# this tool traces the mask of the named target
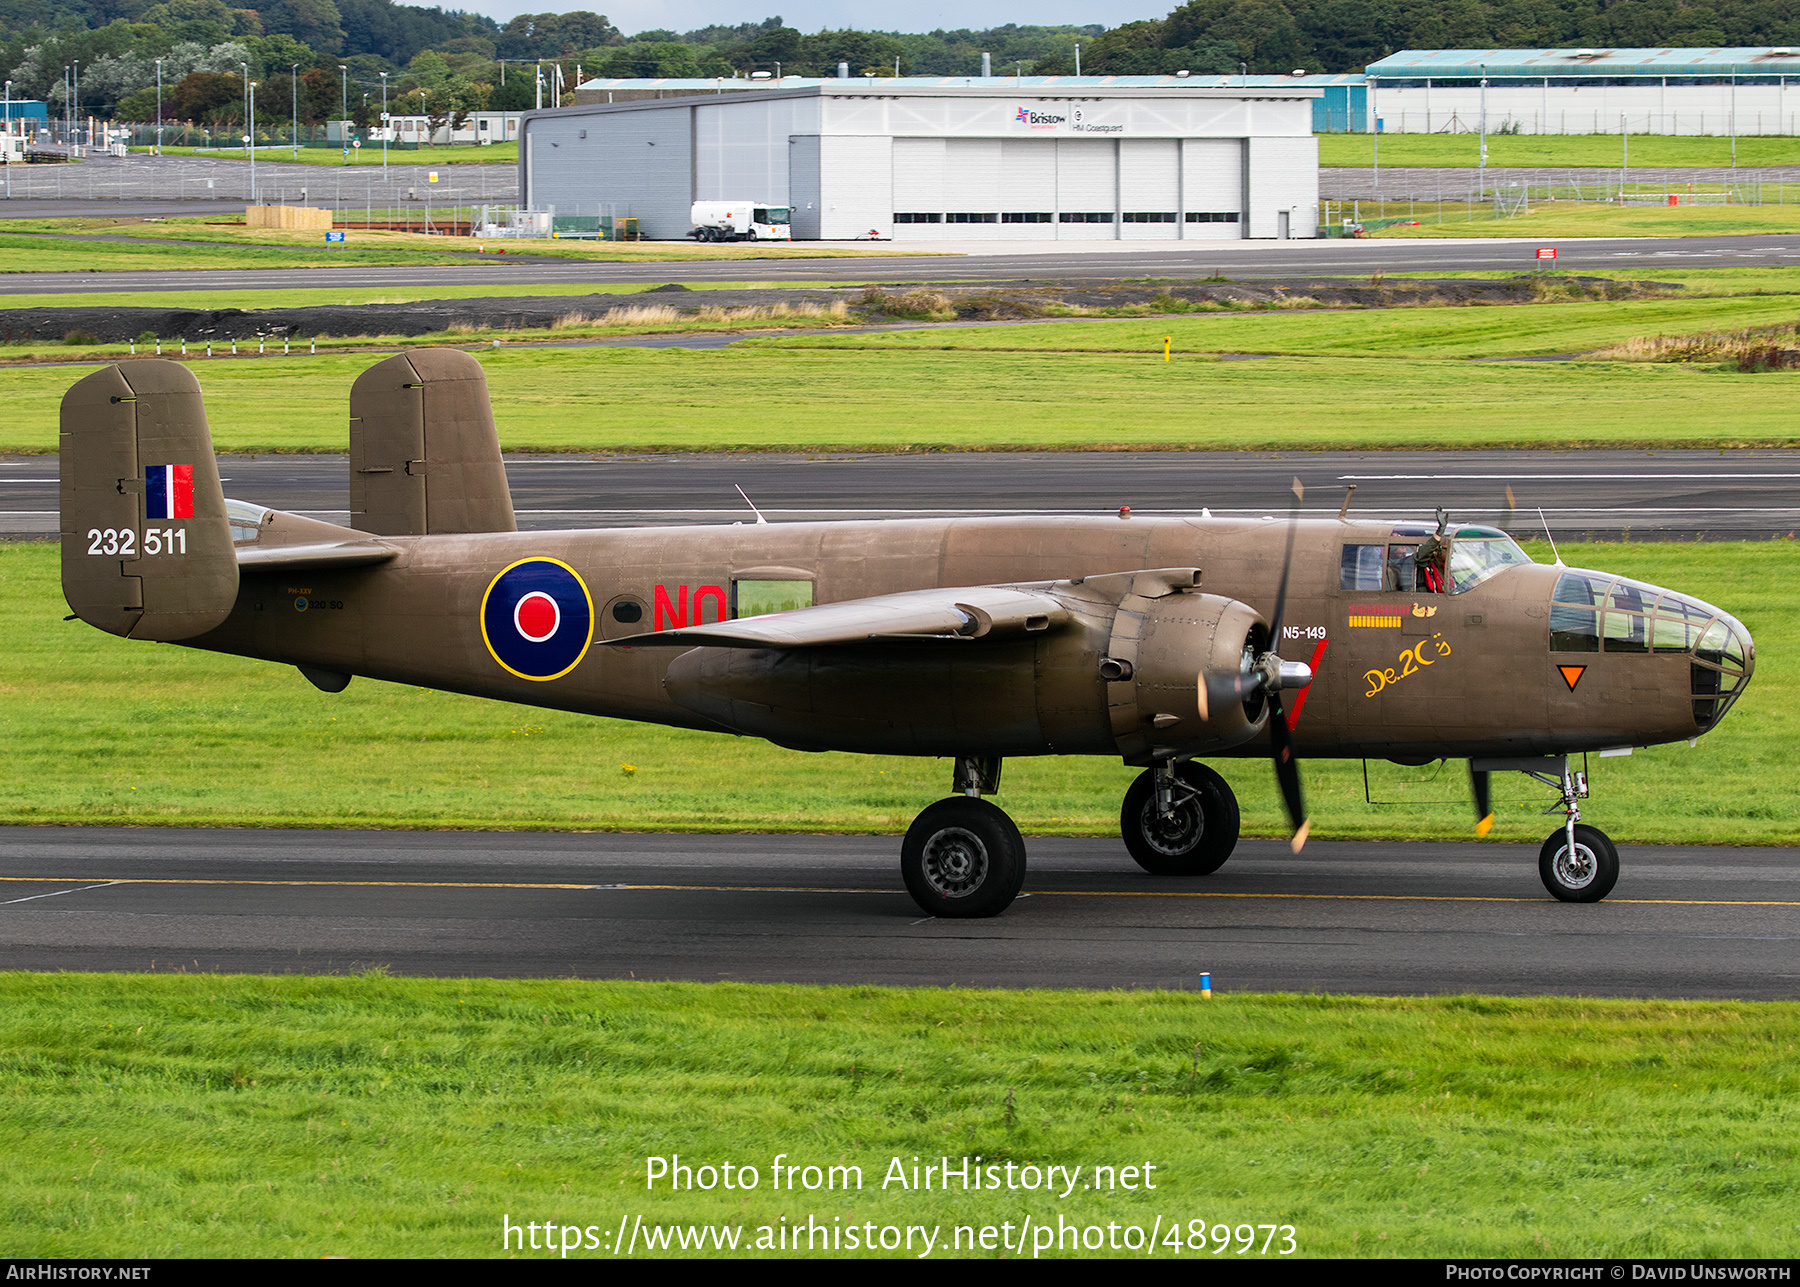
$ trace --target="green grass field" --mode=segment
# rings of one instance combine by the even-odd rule
[[[1693,206],[1618,206],[1595,202],[1567,202],[1533,203],[1528,212],[1496,219],[1491,205],[1446,202],[1441,212],[1433,202],[1415,202],[1409,215],[1404,201],[1361,203],[1363,219],[1408,217],[1419,221],[1417,226],[1397,224],[1375,229],[1369,236],[1384,239],[1415,239],[1510,238],[1552,244],[1559,239],[1789,235],[1800,232],[1800,204]]]
[[[151,295],[137,292],[10,294],[5,297],[8,308],[71,307],[148,307],[211,310],[233,308],[252,310],[329,305],[395,304],[429,300],[505,297],[550,298],[589,295],[634,295],[655,289],[655,284],[583,284],[459,285],[406,288],[359,288],[355,287],[172,291],[159,291]],[[706,290],[798,289],[838,285],[830,282],[774,283],[749,280],[706,284]]]
[[[1356,310],[1321,317],[1302,310],[1215,313],[1136,320],[1115,320],[816,337],[779,343],[784,347],[856,348],[876,352],[911,350],[1013,351],[1051,353],[1160,353],[1164,336],[1170,336],[1177,353],[1232,353],[1383,358],[1496,358],[1587,351],[1642,335],[1683,334],[1800,322],[1800,302],[1786,296],[1589,302],[1493,307],[1435,307]]]
[[[1619,134],[1533,135],[1488,134],[1487,138],[1489,167],[1619,168],[1623,144]],[[1477,134],[1381,134],[1379,159],[1382,167],[1477,167],[1480,141]],[[1732,165],[1732,144],[1729,137],[1631,135],[1628,156],[1632,167],[1724,168]],[[1800,137],[1752,136],[1737,139],[1737,165],[1741,168],[1800,165]],[[1326,167],[1370,167],[1375,160],[1373,134],[1319,134],[1319,164]]]
[[[317,247],[194,244],[188,245],[135,244],[43,237],[0,230],[0,273],[35,273],[105,271],[154,271],[288,267],[427,265],[474,262],[474,256],[448,254],[449,249],[465,250],[459,243],[441,243],[429,250],[362,248],[350,245],[327,247],[320,236]]]
[[[8,771],[0,780],[0,822],[164,825],[662,829],[897,833],[948,784],[949,766],[943,760],[793,753],[757,741],[550,712],[359,679],[340,697],[318,693],[290,667],[118,639],[63,617],[54,544],[0,545],[0,740],[8,749]],[[1622,842],[1793,843],[1800,839],[1800,799],[1782,785],[1800,717],[1800,610],[1786,590],[1800,568],[1795,544],[1781,541],[1750,545],[1564,546],[1565,559],[1693,592],[1738,614],[1758,640],[1761,667],[1724,725],[1691,750],[1683,743],[1595,763],[1591,820]],[[1000,802],[1029,834],[1114,835],[1119,800],[1135,772],[1108,758],[1050,757],[1009,763]],[[1366,803],[1360,762],[1315,762],[1305,768],[1315,837],[1470,838],[1464,783],[1451,765],[1437,805],[1409,810]],[[1247,834],[1285,835],[1268,765],[1250,758],[1217,762],[1241,798]],[[1501,775],[1495,839],[1537,843],[1547,831],[1544,790],[1515,775]]]
[[[1787,1257],[1800,1242],[1793,1206],[1800,1008],[1790,1004],[1487,999],[1379,999],[1153,993],[1007,992],[529,981],[0,974],[0,1219],[13,1257],[469,1257],[502,1255],[502,1220],[596,1228],[597,1258],[621,1224],[739,1227],[744,1247],[787,1224],[939,1226],[937,1259],[960,1227],[1036,1224],[1137,1225],[1161,1258],[1239,1259],[1208,1238],[1219,1225],[1292,1225],[1296,1257]],[[892,1167],[970,1156],[998,1165],[1153,1166],[1155,1190],[919,1191],[880,1186]],[[754,1192],[648,1190],[648,1157],[758,1168]],[[791,1165],[859,1166],[861,1189],[774,1191],[770,1168],[779,1154]]]
[[[1601,276],[1608,280],[1636,283],[1667,283],[1681,286],[1679,298],[1690,299],[1731,296],[1800,294],[1800,271],[1793,268],[1683,268],[1676,266],[1653,269],[1601,269],[1582,261],[1583,249],[1577,246],[1564,249],[1558,261],[1565,273]],[[1502,279],[1518,275],[1514,272],[1490,270],[1406,273],[1389,273],[1385,277],[1396,279],[1458,279],[1465,278]]]
[[[1341,329],[1346,347],[1429,348],[1472,355],[1486,345],[1507,353],[1530,348],[1511,332],[1532,326],[1524,308],[1417,311],[1421,331],[1406,335],[1389,314],[1345,313],[1082,323],[855,337],[754,340],[721,350],[481,347],[503,446],[509,450],[1158,449],[1316,448],[1659,446],[1793,445],[1800,436],[1783,394],[1797,378],[1790,371],[1743,375],[1710,367],[1615,362],[1475,362],[1463,357],[1276,356],[1246,361],[1186,356],[1164,363],[1160,338],[1175,333],[1182,348],[1329,347]],[[323,351],[317,356],[192,359],[206,395],[214,443],[222,451],[342,451],[349,386],[378,354]],[[54,451],[59,399],[90,367],[70,351],[66,365],[0,366],[0,390],[10,410],[0,431],[0,451]],[[1580,333],[1584,343],[1676,327],[1613,324],[1602,311]],[[1550,332],[1533,342],[1539,350],[1571,348],[1569,332]],[[1678,324],[1762,314],[1700,311],[1682,316]],[[1074,351],[1085,336],[1113,351]],[[1792,305],[1764,300],[1777,320]],[[830,397],[800,396],[798,390],[830,390]]]
[[[501,251],[538,258],[648,262],[833,258],[904,255],[934,256],[933,251],[816,244],[794,246],[671,242],[601,242],[550,240],[499,243],[399,231],[348,229],[343,242],[326,244],[322,230],[249,229],[237,217],[232,223],[191,219],[49,219],[8,221],[0,230],[0,272],[65,272],[343,266],[431,265],[481,262],[477,254]],[[141,241],[108,240],[115,237],[145,239]]]

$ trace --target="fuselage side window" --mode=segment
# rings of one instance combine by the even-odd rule
[[[1345,590],[1364,591],[1377,591],[1385,588],[1383,574],[1384,546],[1379,544],[1346,544],[1342,550],[1340,588]]]
[[[733,618],[740,618],[792,611],[813,606],[814,584],[809,580],[733,580]]]
[[[1599,652],[1599,642],[1596,612],[1591,609],[1553,603],[1550,609],[1551,650],[1557,652]]]

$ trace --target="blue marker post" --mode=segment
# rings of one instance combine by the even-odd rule
[[[1212,988],[1210,972],[1203,972],[1200,976],[1200,987],[1203,998],[1210,999],[1212,995]]]

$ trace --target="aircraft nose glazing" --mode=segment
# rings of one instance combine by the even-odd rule
[[[1747,628],[1731,614],[1692,596],[1606,573],[1569,569],[1558,578],[1549,611],[1551,649],[1554,654],[1604,653],[1652,656],[1688,653],[1693,721],[1699,733],[1716,725],[1743,690],[1754,669],[1754,642]]]

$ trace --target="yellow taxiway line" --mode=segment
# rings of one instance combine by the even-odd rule
[[[614,883],[404,881],[400,880],[287,880],[236,878],[141,878],[102,878],[84,889],[130,885],[335,887],[698,892],[865,894],[906,892],[898,889],[826,887],[694,885]],[[1039,890],[1023,896],[1279,900],[1504,903],[1542,903],[1553,899],[1508,896],[1341,894],[1267,892],[1104,890]],[[1800,907],[1798,900],[1608,899],[1607,904],[1686,906],[1743,906]],[[0,883],[62,884],[77,880],[95,881],[94,877],[74,878],[0,876]]]

